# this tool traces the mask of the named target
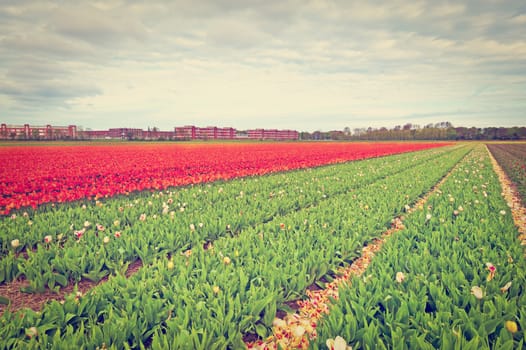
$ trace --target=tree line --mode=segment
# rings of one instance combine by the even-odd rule
[[[404,125],[397,125],[390,129],[385,127],[375,128],[371,127],[365,128],[356,128],[352,130],[348,127],[343,130],[335,130],[326,132],[316,131],[312,133],[306,132],[300,132],[300,140],[362,140],[371,141],[394,140],[480,140],[526,140],[526,127],[488,127],[484,128],[470,127],[455,127],[449,122],[439,122],[441,123],[430,124],[420,127],[419,125],[408,123]]]

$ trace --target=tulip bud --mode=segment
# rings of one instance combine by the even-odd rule
[[[32,338],[37,336],[38,335],[38,331],[36,327],[30,327],[26,332],[26,336],[31,339]]]
[[[398,283],[402,283],[405,279],[405,276],[403,272],[397,272],[396,275],[396,280]]]
[[[516,322],[514,321],[506,321],[505,323],[505,327],[508,331],[512,333],[516,333],[518,330],[518,326]]]

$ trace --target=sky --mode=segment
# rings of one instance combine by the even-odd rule
[[[522,0],[480,0],[458,1],[419,0],[367,1],[252,0],[50,1],[0,0],[0,122],[9,124],[54,125],[77,125],[95,130],[117,127],[158,128],[165,130],[184,125],[232,127],[241,130],[251,128],[274,128],[307,131],[402,125],[408,123],[419,125],[448,121],[455,126],[526,126],[526,2]]]

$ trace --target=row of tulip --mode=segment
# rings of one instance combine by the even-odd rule
[[[404,222],[406,229],[389,238],[362,277],[353,278],[350,285],[339,290],[339,299],[333,303],[328,314],[320,322],[318,330],[319,339],[310,347],[314,349],[325,349],[325,339],[339,337],[355,349],[521,349],[525,347],[526,313],[526,262],[509,209],[500,194],[501,188],[483,145],[479,145],[441,187],[441,191],[429,200],[426,207],[409,216]]]
[[[138,258],[146,265],[157,257],[180,252],[227,235],[235,235],[241,230],[303,208],[317,205],[329,197],[339,195],[392,174],[398,173],[408,167],[431,161],[447,152],[441,148],[414,154],[404,154],[386,158],[379,158],[344,164],[339,167],[329,166],[313,170],[296,171],[287,175],[277,174],[251,179],[239,179],[228,183],[201,184],[179,190],[137,194],[126,197],[111,199],[90,206],[80,203],[66,204],[30,213],[14,214],[0,222],[0,237],[2,257],[0,261],[0,283],[23,276],[31,283],[25,290],[40,292],[46,288],[57,289],[68,284],[70,280],[77,281],[84,277],[97,282],[108,274],[125,271],[129,263]]]
[[[348,161],[427,149],[443,146],[439,143],[268,143],[193,144],[187,145],[154,143],[146,144],[52,146],[10,146],[0,147],[0,157],[6,166],[0,167],[0,214],[9,214],[12,210],[27,207],[36,208],[46,203],[67,202],[88,199],[97,199],[149,189],[162,190],[169,187],[258,175]]]
[[[390,224],[391,220],[428,190],[471,150],[467,147],[456,147],[423,162],[412,163],[409,159],[387,158],[407,169],[388,173],[357,186],[348,186],[346,191],[327,196],[320,203],[276,216],[268,221],[244,227],[232,237],[223,236],[206,245],[199,244],[168,258],[157,256],[150,264],[128,279],[119,274],[85,295],[71,294],[63,303],[51,302],[44,307],[41,313],[26,311],[22,319],[19,314],[5,313],[1,320],[5,326],[0,331],[1,342],[7,347],[94,348],[98,346],[112,348],[141,348],[149,344],[152,348],[181,348],[212,349],[244,347],[243,336],[250,333],[263,337],[267,335],[278,310],[286,310],[286,302],[303,297],[308,286],[325,278],[330,279],[338,268],[358,256],[363,245],[380,235]],[[348,174],[348,165],[337,165],[338,176],[343,182],[367,177],[367,169]],[[319,193],[321,197],[340,181],[326,181]],[[294,198],[284,198],[280,201],[294,201]],[[230,184],[222,184],[225,190]]]
[[[517,188],[525,204],[526,202],[526,143],[522,143],[512,144],[508,143],[506,144],[502,143],[500,144],[488,144],[487,146],[497,161],[517,187]]]

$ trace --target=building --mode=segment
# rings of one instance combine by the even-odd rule
[[[77,127],[75,125],[63,126],[53,126],[49,125],[43,126],[30,126],[29,124],[19,125],[14,125],[0,124],[0,139],[9,140],[49,140],[72,139],[78,139]]]
[[[156,128],[145,130],[134,128],[111,128],[107,130],[94,130],[78,131],[76,125],[62,126],[30,126],[29,124],[19,125],[13,125],[1,124],[0,135],[0,139],[9,140],[46,140],[69,139],[110,139],[133,140],[228,140],[242,139],[263,140],[299,140],[299,133],[294,130],[262,129],[256,129],[244,131],[239,131],[231,127],[226,127],[222,128],[214,126],[200,127],[189,125],[174,128],[173,131],[162,131]]]
[[[253,129],[247,131],[248,138],[254,140],[299,140],[299,133],[294,130],[288,130],[266,129]]]

